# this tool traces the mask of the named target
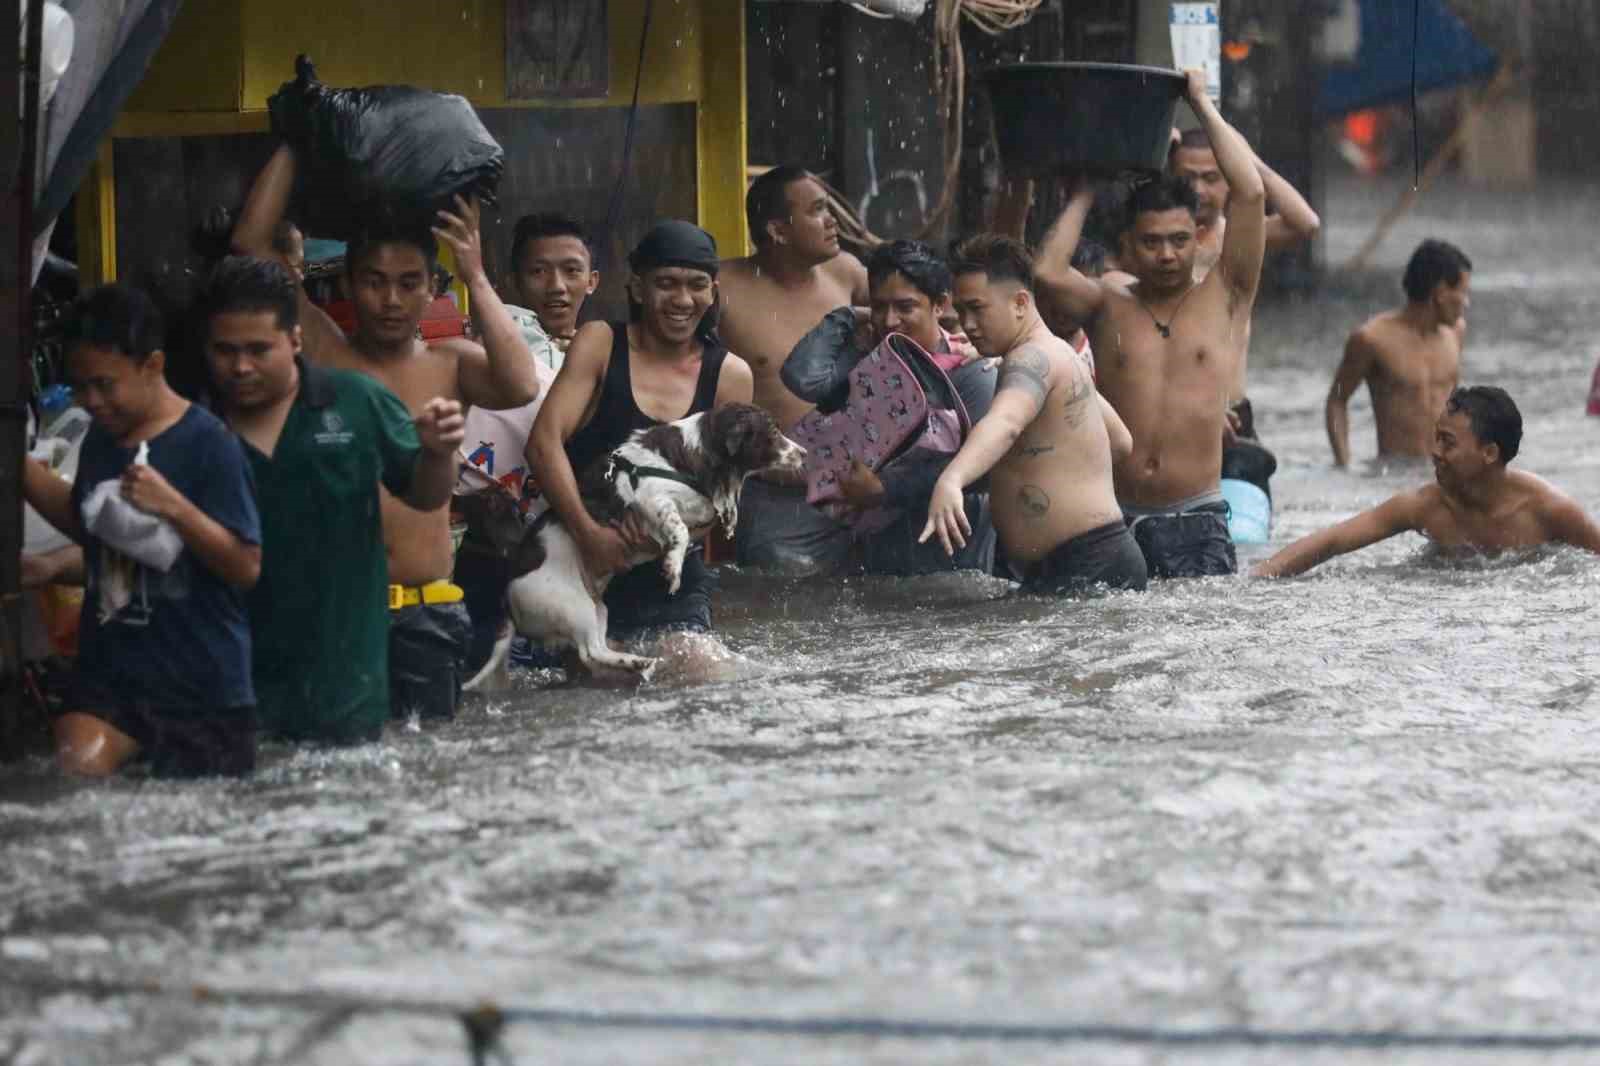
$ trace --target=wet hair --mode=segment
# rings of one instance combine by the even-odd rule
[[[1071,258],[1071,266],[1088,277],[1095,278],[1102,276],[1105,271],[1108,252],[1105,246],[1091,239],[1081,238]]]
[[[957,276],[975,273],[986,273],[990,282],[1014,281],[1031,292],[1034,287],[1034,259],[1024,244],[1016,239],[998,234],[986,233],[966,239],[957,246],[953,255],[952,272]]]
[[[1446,402],[1447,414],[1466,414],[1473,433],[1481,442],[1496,444],[1501,465],[1508,464],[1518,453],[1523,433],[1523,419],[1515,403],[1505,390],[1492,386],[1456,387]]]
[[[1187,182],[1174,176],[1164,176],[1137,183],[1131,189],[1126,203],[1123,227],[1123,233],[1132,229],[1140,215],[1151,212],[1162,212],[1177,209],[1186,210],[1193,218],[1198,212],[1198,198],[1192,186]]]
[[[144,364],[153,352],[163,347],[164,329],[162,317],[156,304],[144,291],[125,284],[108,284],[92,289],[75,302],[66,320],[63,333],[66,351],[70,351],[80,345],[114,349],[139,364]]]
[[[596,258],[593,242],[588,232],[580,222],[568,216],[555,213],[536,213],[521,217],[514,227],[511,252],[512,270],[520,269],[523,255],[528,245],[539,239],[563,237],[577,238],[582,244],[592,268]]]
[[[278,261],[247,256],[228,256],[215,266],[204,283],[197,300],[197,307],[206,322],[218,314],[230,312],[270,312],[274,314],[277,328],[286,332],[291,331],[298,323],[298,284],[290,270]]]
[[[1405,269],[1402,284],[1408,300],[1414,303],[1426,302],[1439,282],[1443,282],[1451,286],[1458,284],[1463,273],[1473,269],[1470,259],[1455,245],[1441,240],[1429,239],[1423,241],[1413,253]]]
[[[1201,126],[1182,131],[1178,142],[1173,147],[1174,152],[1182,149],[1215,151],[1206,131]]]
[[[810,172],[798,166],[786,164],[776,167],[757,178],[750,186],[745,201],[747,222],[752,240],[757,247],[762,247],[772,242],[766,225],[772,221],[788,221],[791,216],[788,200],[788,189],[793,183],[813,177]]]
[[[386,244],[400,244],[414,247],[423,255],[426,269],[431,276],[438,257],[437,241],[425,225],[410,225],[391,220],[384,220],[369,224],[348,242],[345,259],[347,273],[353,273],[380,246]]]
[[[952,273],[946,262],[926,243],[910,240],[897,240],[878,245],[868,256],[866,263],[869,286],[875,287],[897,273],[902,275],[934,303],[949,295],[953,287]]]

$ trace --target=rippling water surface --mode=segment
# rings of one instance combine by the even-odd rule
[[[623,695],[538,685],[435,730],[395,730],[380,744],[337,753],[267,748],[263,770],[244,784],[69,783],[34,765],[0,779],[0,1057],[21,1064],[278,1062],[312,1015],[293,1009],[30,991],[36,977],[98,975],[594,1009],[829,1014],[1173,1026],[1600,1030],[1599,732],[1591,662],[1600,562],[1568,550],[1460,566],[1430,560],[1419,538],[1400,538],[1291,582],[1184,582],[1086,604],[1017,599],[986,580],[784,582],[726,573],[718,613],[725,640],[751,661],[740,681]],[[1399,263],[1424,234],[1456,239],[1478,262],[1465,379],[1509,386],[1529,422],[1520,462],[1600,509],[1594,423],[1582,414],[1600,309],[1591,191],[1546,189],[1538,201],[1439,191],[1386,242],[1375,272],[1259,313],[1251,387],[1263,436],[1279,455],[1277,544],[1429,477],[1420,467],[1330,471],[1321,404],[1346,331],[1395,295]],[[1461,1054],[968,1044],[521,1027],[506,1042],[517,1062],[1227,1062],[1461,1061]],[[360,1017],[292,1060],[333,1064],[465,1062],[460,1032],[439,1018]],[[1341,187],[1330,197],[1328,258],[1343,260],[1392,189]],[[1356,456],[1375,451],[1365,397],[1351,419]]]

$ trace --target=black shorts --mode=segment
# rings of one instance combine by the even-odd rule
[[[1123,522],[1117,521],[1082,533],[1058,546],[1042,559],[1018,568],[1023,592],[1032,594],[1077,595],[1099,588],[1145,590],[1148,575],[1144,556]]]
[[[404,718],[415,712],[424,718],[453,718],[459,706],[462,686],[468,676],[465,669],[473,628],[464,604],[458,603],[416,605],[390,611],[389,656],[391,718]]]
[[[1227,575],[1237,573],[1237,557],[1228,524],[1229,507],[1225,501],[1199,505],[1183,513],[1135,517],[1129,520],[1129,526],[1146,562],[1150,576],[1164,579]]]
[[[147,763],[155,776],[183,778],[247,774],[255,769],[259,725],[255,706],[198,709],[163,706],[123,698],[99,683],[75,673],[65,688],[61,712],[85,713],[117,729],[139,745],[140,750],[135,762]]]
[[[610,639],[623,642],[652,639],[668,632],[710,632],[712,628],[711,598],[717,584],[716,577],[706,565],[701,552],[697,548],[685,555],[679,591],[669,596],[659,559],[649,561],[613,578],[606,588],[604,599],[607,610],[607,634]]]

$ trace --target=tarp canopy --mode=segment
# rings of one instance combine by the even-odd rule
[[[182,0],[123,0],[113,4],[102,0],[57,0],[74,19],[75,37],[72,59],[45,114],[41,132],[40,175],[33,221],[35,235],[45,233],[78,187],[127,98],[141,80],[156,50],[165,38]]]
[[[1408,100],[1412,87],[1413,43],[1415,39],[1416,89],[1420,92],[1449,87],[1488,77],[1496,68],[1498,59],[1441,0],[1359,0],[1360,44],[1354,62],[1331,64],[1323,76],[1316,108],[1321,117],[1332,117],[1367,108]]]

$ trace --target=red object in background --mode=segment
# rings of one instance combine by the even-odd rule
[[[1587,403],[1587,414],[1593,416],[1600,416],[1600,364],[1597,364],[1591,383],[1591,388]]]
[[[449,297],[441,296],[436,298],[425,312],[420,322],[422,339],[428,341],[467,335],[467,320]],[[353,334],[355,327],[355,311],[352,301],[340,300],[323,305],[323,309],[347,336]]]

